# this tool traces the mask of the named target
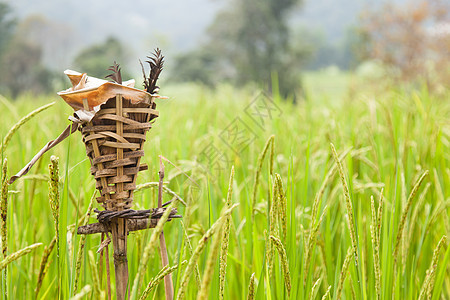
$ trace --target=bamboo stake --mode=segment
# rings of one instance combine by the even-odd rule
[[[165,296],[166,300],[173,300],[174,296],[172,276],[170,273],[164,277]],[[164,166],[161,155],[159,156],[160,162],[159,180],[158,197],[158,208],[162,207],[163,182],[164,176]],[[164,234],[165,233],[161,232],[160,237],[160,252],[162,263],[163,268],[169,265],[167,250]]]
[[[112,220],[111,225],[112,238],[114,250],[114,261],[116,285],[116,292],[117,300],[124,300],[127,293],[128,278],[127,251],[127,222],[124,222],[124,218],[119,218]],[[122,106],[122,95],[116,95],[116,115],[121,116],[123,115]],[[116,121],[116,132],[119,136],[123,136],[123,123],[120,121]],[[123,148],[117,148],[117,159],[119,160],[123,159]],[[117,189],[116,193],[120,193],[123,192],[123,183],[117,183]],[[123,167],[117,167],[117,176],[123,176]],[[123,207],[118,207],[117,211],[123,210]]]

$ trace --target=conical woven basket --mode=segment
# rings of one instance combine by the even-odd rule
[[[87,154],[91,162],[91,173],[96,181],[96,187],[99,191],[101,196],[96,199],[105,209],[115,211],[131,208],[133,200],[133,192],[136,187],[136,180],[138,172],[149,168],[144,164],[139,164],[144,154],[143,146],[146,139],[146,132],[151,128],[153,119],[157,117],[156,104],[151,96],[149,101],[134,103],[119,94],[105,102],[95,114],[94,118],[88,123],[82,126],[81,131]]]

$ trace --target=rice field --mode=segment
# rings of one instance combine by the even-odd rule
[[[433,95],[425,89],[408,90],[394,87],[381,92],[363,88],[331,90],[310,87],[304,100],[295,105],[275,94],[273,98],[250,90],[236,90],[226,85],[213,92],[195,86],[169,87],[161,91],[170,99],[157,101],[160,115],[147,135],[144,161],[150,169],[140,173],[133,208],[140,209],[157,208],[159,155],[165,158],[165,192],[163,202],[173,199],[183,218],[170,221],[163,226],[170,267],[162,269],[157,240],[158,229],[131,232],[128,237],[129,292],[132,299],[164,299],[164,275],[172,273],[176,299],[450,299],[450,250],[448,238],[450,231],[450,94]],[[1,96],[2,180],[0,220],[2,255],[0,262],[2,299],[108,299],[105,258],[97,252],[101,244],[101,235],[76,235],[76,226],[97,222],[92,208],[100,208],[95,199],[95,182],[90,174],[90,164],[78,131],[44,155],[28,174],[8,186],[7,179],[18,171],[49,141],[57,137],[68,124],[73,110],[56,96],[33,98],[29,95],[13,102]],[[56,102],[22,121],[27,114],[51,102]],[[114,275],[111,270],[111,293],[115,296]],[[109,269],[114,270],[110,246]]]

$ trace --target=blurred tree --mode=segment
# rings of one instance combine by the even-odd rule
[[[25,92],[42,93],[48,92],[51,90],[52,80],[52,73],[46,68],[41,63],[42,50],[39,45],[30,42],[23,39],[19,36],[15,36],[9,45],[2,58],[2,71],[0,74],[0,81],[14,99],[16,97],[21,93]]]
[[[0,2],[0,58],[6,49],[6,48],[9,43],[14,31],[15,23],[16,25],[16,20],[13,16],[12,11],[8,4],[3,2]]]
[[[47,92],[51,89],[53,76],[51,72],[42,65],[42,49],[39,43],[35,43],[27,39],[23,33],[24,31],[19,29],[23,23],[21,22],[16,25],[17,21],[12,15],[11,7],[4,3],[0,3],[0,64],[1,68],[0,77],[0,87],[2,92],[10,93],[13,98],[24,92],[42,93]]]
[[[177,61],[175,73],[181,70],[177,75],[180,79],[189,80],[200,80],[209,84],[222,80],[228,80],[238,84],[245,84],[251,82],[261,83],[271,91],[272,85],[273,74],[277,74],[279,87],[283,95],[293,94],[301,88],[299,74],[307,52],[301,47],[294,47],[287,24],[289,13],[299,4],[300,0],[265,0],[261,1],[255,0],[233,0],[229,8],[219,13],[207,32],[208,38],[207,42],[201,46],[202,50],[195,50],[179,57]],[[205,71],[203,75],[194,75],[198,72],[202,72],[203,67]]]
[[[103,78],[111,72],[106,70],[112,65],[114,61],[122,65],[126,63],[127,54],[126,50],[118,39],[114,37],[108,37],[105,42],[91,46],[81,51],[75,58],[74,63],[80,72],[84,72],[94,77]],[[130,77],[122,69],[122,75],[124,79]]]
[[[366,58],[378,60],[385,65],[393,78],[402,81],[415,82],[425,80],[431,87],[436,81],[448,86],[450,82],[450,63],[449,59],[450,35],[447,30],[439,30],[440,26],[450,26],[450,2],[443,0],[419,0],[396,6],[388,3],[378,11],[367,11],[362,18],[362,34],[366,41],[364,51]]]
[[[16,31],[22,38],[32,43],[41,45],[42,51],[42,60],[44,65],[56,70],[63,70],[71,62],[71,58],[75,54],[73,51],[75,44],[74,33],[70,26],[64,23],[57,23],[48,19],[42,15],[36,14],[27,17],[21,21]]]

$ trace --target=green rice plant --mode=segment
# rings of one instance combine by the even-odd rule
[[[287,202],[285,194],[281,177],[279,174],[275,174],[276,185],[276,189],[278,198],[278,213],[279,221],[281,225],[281,236],[282,240],[286,240],[287,236]]]
[[[86,235],[81,235],[79,245],[75,262],[75,272],[73,290],[74,297],[77,293],[80,274],[81,270],[81,266],[85,244],[86,242]],[[80,220],[81,226],[84,226],[88,224],[90,215],[91,215],[94,203],[94,201],[96,193],[94,192],[93,196],[92,196],[84,218],[84,219]]]
[[[197,296],[197,300],[204,300],[208,299],[214,271],[214,266],[215,268],[217,258],[221,249],[221,243],[223,239],[224,227],[224,222],[225,224],[227,219],[228,221],[229,215],[223,222],[221,226],[213,240],[208,256],[206,263],[206,267],[203,275],[203,279],[200,290]],[[219,294],[220,297],[220,291]]]
[[[56,245],[57,252],[56,253],[58,269],[58,278],[60,278],[60,239],[59,230],[60,204],[59,199],[60,201],[59,190],[59,170],[58,161],[59,159],[55,156],[51,156],[51,162],[49,165],[49,173],[50,175],[48,183],[48,197],[53,218],[55,227]],[[60,288],[60,280],[58,280],[58,292]]]
[[[7,167],[7,159],[5,158],[2,163],[1,187],[0,206],[0,228],[1,242],[2,248],[1,250],[2,254],[1,258],[4,259],[6,258],[8,250],[8,238],[7,223],[8,201],[8,190]],[[2,277],[1,285],[4,290],[5,297],[7,297],[6,283],[7,281],[7,269],[5,268],[2,273],[1,277]]]
[[[289,269],[289,265],[285,249],[281,241],[277,238],[273,236],[270,236],[270,240],[274,243],[275,247],[277,250],[280,257],[281,262],[282,266],[285,284],[288,296],[290,295],[291,289],[291,282]]]
[[[335,160],[338,167],[340,177],[343,188],[347,212],[347,218],[351,239],[353,251],[353,257],[354,255],[356,265],[358,265],[358,247],[357,236],[355,226],[355,221],[353,212],[353,208],[347,183],[345,177],[345,175],[341,161],[339,157],[333,144],[331,144],[331,148],[332,154]]]
[[[24,117],[17,122],[8,132],[3,139],[2,143],[0,146],[0,153],[3,153],[6,149],[12,137],[18,129],[22,126],[39,113],[54,105],[56,103],[54,102],[47,104],[38,108],[34,110]]]
[[[220,252],[219,280],[219,298],[220,300],[224,299],[225,287],[225,283],[227,262],[228,250],[230,234],[231,221],[231,217],[229,215],[225,221],[223,232],[223,237]],[[228,188],[226,203],[226,208],[230,208],[232,204],[233,185],[234,175],[234,166],[232,166],[231,171]]]
[[[193,253],[183,274],[180,285],[178,290],[176,299],[184,299],[188,282],[193,272],[195,266],[200,255],[206,246],[207,241],[217,232],[219,231],[222,226],[224,221],[239,204],[234,204],[229,208],[224,211],[221,216],[202,237],[199,242]]]
[[[96,299],[100,299],[102,294],[100,283],[99,275],[97,269],[97,263],[95,260],[94,254],[92,250],[88,251],[89,262],[93,283],[93,298]]]
[[[375,280],[376,298],[380,300],[381,294],[381,274],[380,251],[381,226],[382,213],[383,209],[383,197],[382,199],[383,190],[381,193],[378,210],[375,210],[375,206],[373,196],[371,196],[371,222],[370,229],[372,241],[373,255],[373,262],[374,266]]]
[[[42,256],[40,265],[37,283],[35,290],[35,299],[37,299],[40,290],[42,286],[43,280],[48,270],[48,266],[47,263],[50,256],[55,246],[56,242],[56,238],[57,237],[53,238],[49,245],[44,248],[44,252]]]
[[[255,292],[256,282],[255,273],[252,273],[248,287],[248,291],[247,300],[251,300],[255,299]]]
[[[331,285],[330,287],[329,285],[325,293],[322,297],[321,299],[324,300],[328,299],[326,298],[329,297],[331,289]]]
[[[11,254],[6,257],[1,261],[0,262],[0,271],[4,269],[12,262],[29,253],[33,250],[42,245],[42,243],[35,243]]]
[[[252,213],[254,216],[256,204],[256,196],[259,183],[259,178],[261,173],[263,162],[269,148],[269,146],[273,145],[275,136],[273,135],[269,137],[269,138],[266,142],[261,153],[258,158],[257,166],[255,175],[254,180],[253,190],[252,197]]]
[[[136,276],[133,282],[132,289],[130,296],[131,299],[135,299],[137,297],[138,289],[142,284],[143,276],[147,268],[149,259],[154,250],[165,223],[166,223],[172,210],[177,204],[179,200],[178,198],[174,197],[171,204],[168,206],[159,220],[156,226],[153,230],[149,241],[143,252],[143,253]]]
[[[312,300],[314,300],[316,297],[319,289],[322,282],[322,277],[320,277],[320,278],[316,280],[311,290],[309,299]]]
[[[165,266],[148,284],[146,288],[143,292],[139,300],[145,300],[153,289],[164,279],[164,277],[172,273],[176,270],[178,269],[178,265],[174,265],[176,266],[168,267],[170,266]],[[181,266],[183,266],[187,263],[186,259],[185,261],[181,262]]]
[[[187,257],[192,257],[193,253],[193,250],[191,242],[186,230],[185,226],[183,221],[180,221],[182,227],[186,245],[188,250],[186,253],[189,256]],[[197,263],[196,262],[194,270],[196,282],[198,288],[201,288],[201,278],[199,268]]]
[[[80,300],[85,298],[92,290],[92,289],[91,285],[85,285],[81,290],[81,291],[69,299],[72,300]]]
[[[393,254],[394,260],[394,264],[398,263],[397,262],[397,256],[399,249],[401,239],[403,234],[403,230],[405,226],[406,222],[406,219],[413,200],[420,186],[424,179],[428,174],[430,172],[426,171],[420,176],[420,177],[415,184],[408,197],[408,199],[405,207],[402,213],[400,221],[397,232],[396,240]]]
[[[419,300],[424,299],[431,299],[434,287],[435,279],[436,275],[437,265],[439,258],[440,251],[444,244],[446,243],[447,237],[444,235],[440,240],[434,251],[430,267],[427,269],[425,278],[418,298]]]
[[[341,297],[342,292],[345,280],[346,279],[350,263],[351,260],[354,254],[354,250],[350,247],[347,252],[347,254],[344,260],[341,270],[338,283],[336,290],[336,299],[340,299]]]

